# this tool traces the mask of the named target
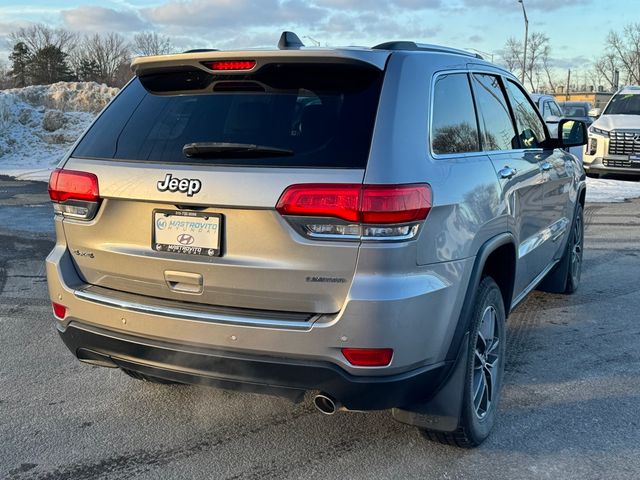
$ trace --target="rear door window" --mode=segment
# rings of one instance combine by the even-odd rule
[[[466,73],[450,74],[439,76],[434,87],[434,98],[432,124],[432,149],[434,154],[447,154],[479,151],[480,149],[476,115],[468,77]]]
[[[509,108],[498,77],[490,74],[472,74],[472,80],[474,93],[478,110],[483,150],[490,151],[510,150],[519,148],[518,142]]]
[[[208,164],[307,167],[364,168],[368,159],[383,73],[375,68],[363,65],[286,63],[266,65],[251,75],[210,74],[200,71],[187,71],[158,74],[134,79],[93,125],[72,154],[76,157],[171,163],[203,163]],[[253,153],[228,150],[187,155],[182,151],[186,144],[258,146],[260,151]]]

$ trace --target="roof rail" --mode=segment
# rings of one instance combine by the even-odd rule
[[[200,49],[191,49],[183,52],[181,52],[185,54],[190,53],[199,53],[206,52],[219,51],[219,49],[202,48]]]
[[[391,41],[374,46],[372,49],[385,50],[423,51],[446,53],[461,55],[484,60],[484,58],[480,55],[472,52],[438,45],[428,44],[421,44],[411,41]]]
[[[300,39],[295,33],[288,31],[283,31],[278,43],[278,49],[282,50],[291,49],[298,49],[305,46]]]

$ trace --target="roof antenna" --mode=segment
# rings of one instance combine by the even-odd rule
[[[300,39],[295,33],[288,31],[284,31],[281,35],[278,44],[278,49],[282,50],[291,49],[298,49],[305,46]]]

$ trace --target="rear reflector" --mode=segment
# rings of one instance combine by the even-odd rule
[[[99,192],[97,176],[91,173],[69,170],[57,169],[52,172],[50,177],[48,189],[50,198],[53,202],[64,202],[68,200],[77,200],[95,202],[99,201]]]
[[[390,365],[393,354],[393,349],[388,348],[376,349],[342,348],[342,352],[349,363],[355,366],[373,367],[380,366],[385,366]]]
[[[254,68],[256,64],[256,60],[225,60],[223,61],[215,61],[201,62],[204,66],[211,70],[218,71],[248,70],[250,70]]]
[[[367,224],[394,224],[414,222],[424,220],[427,216],[432,204],[431,188],[426,184],[392,185],[330,184],[301,184],[288,187],[281,196],[276,207],[277,211],[283,215],[323,217],[332,217],[352,222]]]
[[[53,311],[55,316],[60,319],[64,319],[66,315],[66,307],[60,304],[53,302],[52,301],[52,305]]]

